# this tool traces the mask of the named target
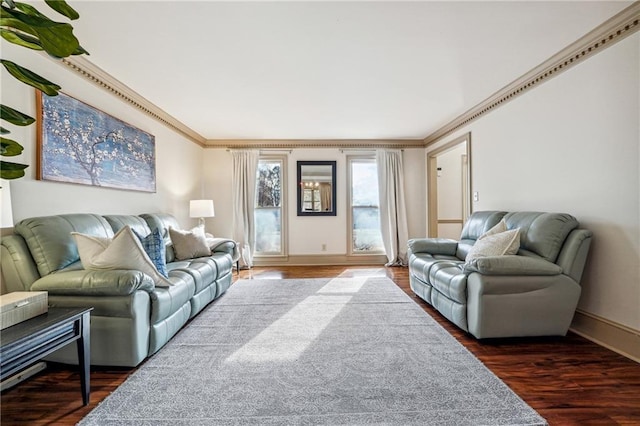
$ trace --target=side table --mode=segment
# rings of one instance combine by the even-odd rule
[[[58,349],[76,340],[81,379],[81,387],[83,404],[88,405],[90,393],[90,313],[93,308],[49,308],[47,313],[27,320],[0,331],[0,381],[20,371]]]

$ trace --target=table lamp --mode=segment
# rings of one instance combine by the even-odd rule
[[[214,205],[213,200],[190,200],[190,218],[199,218],[199,225],[204,227],[206,217],[215,217],[214,209]]]

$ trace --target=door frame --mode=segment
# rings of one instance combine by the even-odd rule
[[[472,207],[471,190],[472,186],[471,171],[471,132],[468,132],[446,143],[440,147],[431,151],[427,152],[427,201],[428,221],[427,225],[428,233],[428,237],[437,237],[438,227],[438,196],[437,157],[461,145],[466,146],[466,168],[463,166],[463,178],[462,199],[463,213],[462,211],[463,222],[466,222],[472,211]]]

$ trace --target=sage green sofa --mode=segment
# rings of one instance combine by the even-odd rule
[[[48,291],[49,307],[94,307],[91,316],[91,365],[135,366],[156,352],[172,338],[188,320],[196,315],[209,303],[223,294],[232,283],[232,259],[235,243],[229,240],[217,246],[211,256],[185,260],[176,260],[168,230],[168,227],[181,228],[173,216],[166,214],[123,215],[103,216],[92,214],[69,214],[25,219],[14,226],[14,235],[2,237],[1,250],[2,271],[8,291]],[[118,230],[127,225],[144,237],[157,227],[165,241],[168,279],[172,285],[166,288],[156,287],[151,277],[137,270],[83,270],[72,231],[110,239]],[[47,360],[77,364],[77,354],[72,346],[50,355]]]
[[[572,215],[556,213],[482,211],[473,213],[464,226],[459,241],[433,238],[412,239],[408,243],[410,285],[415,294],[430,304],[449,320],[478,339],[524,336],[565,335],[571,323],[581,292],[580,282],[586,261],[592,235],[590,231],[578,228],[578,222]],[[516,255],[481,257],[465,263],[467,255],[480,236],[499,223],[504,218],[508,230],[519,229],[520,247]]]

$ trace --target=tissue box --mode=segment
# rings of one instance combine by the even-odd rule
[[[34,291],[32,292],[16,292],[0,295],[0,329],[4,329],[11,326],[39,315],[46,313],[48,310],[48,293],[45,291]]]

